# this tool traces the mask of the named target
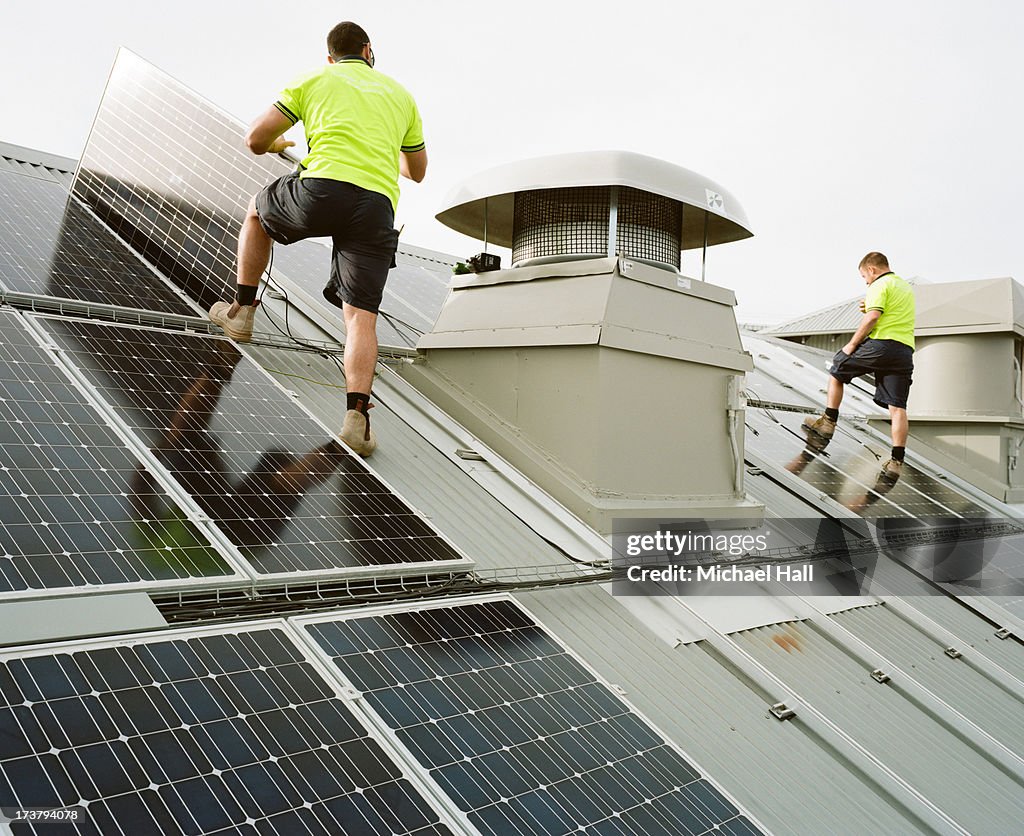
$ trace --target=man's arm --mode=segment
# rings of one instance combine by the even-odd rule
[[[410,152],[400,151],[400,171],[401,175],[418,183],[424,179],[427,167],[427,153],[425,147],[419,150]]]
[[[856,349],[867,337],[874,328],[877,321],[883,312],[877,309],[870,309],[865,312],[857,329],[850,341],[843,347],[842,352],[848,355],[852,354]]]
[[[282,139],[281,135],[291,127],[293,122],[275,106],[271,106],[268,110],[254,121],[250,127],[245,139],[246,146],[255,154],[260,155],[267,153],[281,153],[284,149],[294,146],[294,142]]]

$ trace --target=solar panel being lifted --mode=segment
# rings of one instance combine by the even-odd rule
[[[226,339],[135,327],[44,317],[37,319],[98,392],[261,574],[296,573],[372,569],[372,574],[414,568],[417,572],[467,564],[464,558],[277,385],[267,373]]]
[[[278,155],[253,156],[244,146],[245,127],[241,123],[130,51],[123,49],[118,53],[72,190],[131,245],[150,260],[204,308],[234,294],[237,235],[250,198],[268,183],[296,167]],[[409,320],[413,328],[382,318],[377,327],[384,345],[407,346],[415,343],[416,332],[432,325],[446,291],[446,281],[421,266],[408,265],[404,263],[390,274],[383,312],[401,321]],[[304,308],[335,334],[342,332],[341,311],[324,300],[321,292],[330,275],[331,250],[319,243],[306,241],[274,248],[273,274],[278,284],[301,299]],[[261,329],[264,312],[258,313],[257,330]],[[430,304],[430,311],[420,311],[420,304]],[[268,92],[268,106],[276,92]]]
[[[257,836],[308,834],[401,834],[428,836],[452,833],[415,784],[356,719],[348,706],[280,627],[257,627],[123,640],[98,647],[96,642],[0,654],[0,808],[76,808],[81,820],[73,832],[91,836],[230,833]],[[47,823],[14,825],[15,833],[68,832],[73,828]]]
[[[94,592],[97,586],[133,584],[151,587],[205,579],[229,579],[236,574],[183,512],[153,480],[152,476],[23,326],[18,315],[0,311],[0,450],[0,597],[23,597],[24,590]]]
[[[138,308],[164,313],[193,315],[197,313],[144,263],[103,226],[58,183],[19,174],[0,172],[0,286],[10,291]]]
[[[761,831],[617,695],[554,640],[532,617],[511,600],[437,604],[376,613],[295,618],[401,743],[483,834],[564,834],[580,832],[606,834],[755,834]]]

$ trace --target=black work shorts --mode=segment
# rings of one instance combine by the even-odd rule
[[[913,349],[904,343],[894,340],[878,340],[869,338],[860,344],[850,356],[840,351],[835,354],[829,371],[832,377],[845,384],[864,374],[874,374],[876,387],[874,397],[875,403],[883,407],[893,406],[905,409],[912,380],[913,364]]]
[[[393,267],[398,238],[391,201],[387,196],[346,182],[322,178],[300,178],[297,171],[273,181],[256,195],[256,207],[261,225],[273,240],[285,245],[311,237],[332,237],[333,255],[330,281],[322,293],[327,300],[340,307],[343,302],[374,313],[378,312],[389,269]]]

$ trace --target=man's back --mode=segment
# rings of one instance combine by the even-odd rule
[[[276,107],[291,120],[303,122],[310,152],[303,160],[302,178],[317,177],[348,182],[388,196],[394,207],[398,202],[399,152],[416,152],[424,147],[421,118],[413,98],[397,81],[373,69],[362,58],[348,57],[303,75],[283,91]]]
[[[870,334],[870,338],[895,340],[914,348],[915,306],[913,290],[909,283],[895,274],[890,272],[880,277],[869,285],[865,300],[865,310],[880,310],[882,313]]]

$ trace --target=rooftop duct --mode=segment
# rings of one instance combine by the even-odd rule
[[[459,231],[514,249],[514,268],[454,277],[451,291],[432,331],[420,338],[418,360],[404,368],[406,376],[491,448],[602,533],[610,531],[614,517],[758,518],[763,509],[744,498],[742,373],[752,368],[751,356],[743,351],[733,310],[736,301],[732,291],[678,274],[680,250],[747,238],[746,219],[736,201],[718,185],[682,168],[635,154],[598,151],[526,161],[479,175],[456,188],[438,219]]]

